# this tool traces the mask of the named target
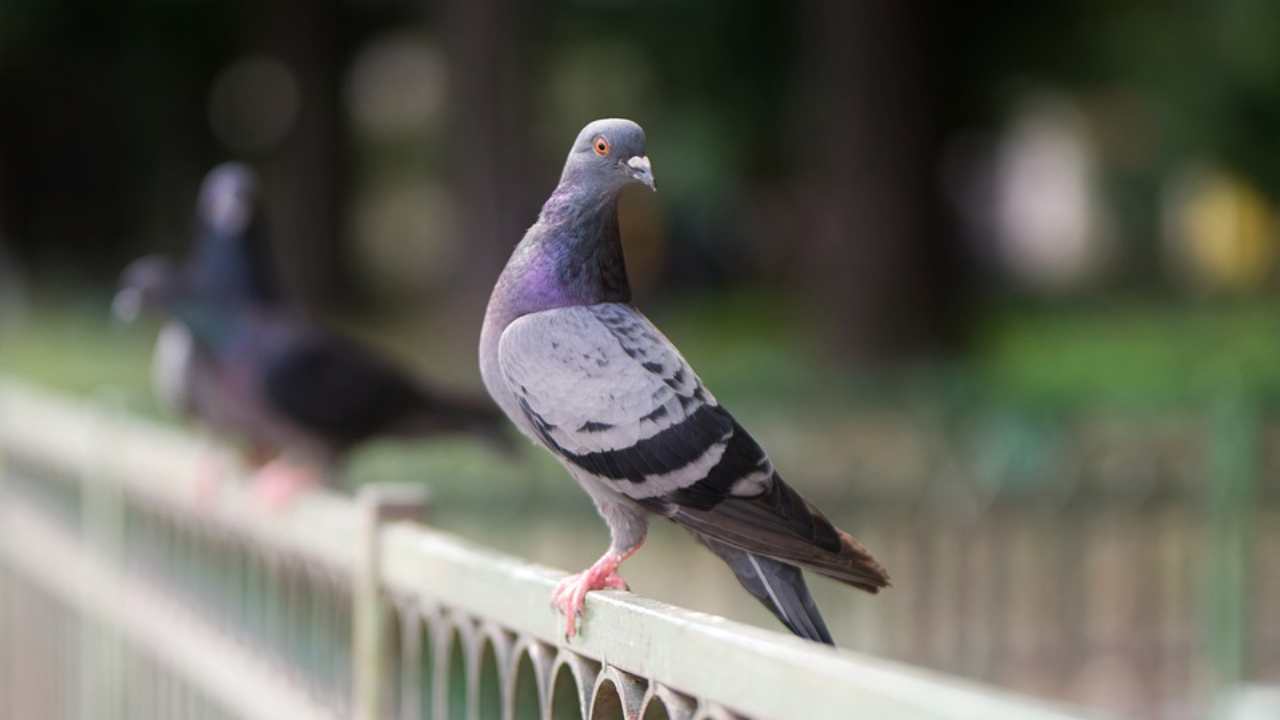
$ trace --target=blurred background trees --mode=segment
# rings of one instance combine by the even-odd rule
[[[963,347],[982,299],[1005,296],[1260,289],[1268,284],[1275,254],[1274,197],[1280,188],[1274,121],[1280,117],[1280,55],[1273,40],[1280,12],[1258,1],[1203,7],[1054,2],[1027,9],[992,3],[964,10],[909,3],[695,3],[563,2],[542,6],[511,0],[468,2],[75,3],[13,0],[0,10],[0,227],[17,263],[37,278],[71,278],[106,287],[122,261],[146,249],[183,247],[192,187],[203,168],[225,157],[247,158],[263,167],[273,198],[277,248],[298,294],[312,307],[344,307],[361,300],[474,306],[546,194],[573,130],[597,115],[631,115],[648,127],[663,193],[639,203],[628,251],[647,291],[760,286],[804,296],[823,319],[827,345],[852,358],[875,361]],[[1235,231],[1214,219],[1223,214],[1241,218]]]

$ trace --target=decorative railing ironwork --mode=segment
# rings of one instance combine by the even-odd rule
[[[583,634],[566,644],[547,598],[560,573],[490,551],[409,520],[423,509],[421,490],[398,486],[367,487],[354,501],[319,492],[281,514],[265,510],[237,487],[200,500],[196,491],[201,444],[179,433],[0,380],[0,718],[394,718],[406,720],[453,718],[1074,718],[1065,710],[958,679],[832,649],[625,593],[593,593]]]

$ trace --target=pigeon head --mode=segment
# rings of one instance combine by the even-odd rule
[[[569,153],[561,179],[561,185],[568,183],[615,192],[632,183],[639,183],[656,190],[649,159],[645,154],[645,133],[637,123],[626,119],[612,118],[596,120],[584,127],[576,139]]]
[[[228,162],[217,166],[207,174],[200,189],[197,205],[197,213],[201,222],[211,231],[232,236],[239,236],[247,230],[254,218],[257,206],[258,182],[255,174],[250,168],[240,163]]]
[[[112,304],[113,315],[123,322],[132,322],[145,312],[164,312],[179,295],[181,283],[179,270],[168,258],[153,255],[141,258],[128,265],[122,274],[119,287]]]
[[[214,167],[206,176],[200,188],[196,204],[197,236],[191,267],[193,290],[203,296],[232,301],[277,302],[282,300],[277,270],[267,238],[266,220],[261,201],[258,178],[252,169],[242,163],[228,162]]]

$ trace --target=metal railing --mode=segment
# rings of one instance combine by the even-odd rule
[[[302,499],[285,514],[264,510],[239,488],[228,488],[209,501],[195,501],[201,445],[179,433],[0,380],[0,718],[34,718],[430,718],[1064,718],[1077,716],[1062,709],[935,673],[832,649],[625,593],[592,593],[582,634],[568,645],[548,598],[561,573],[496,553],[405,519],[421,511],[419,495],[388,486],[366,488],[354,501],[321,492]]]

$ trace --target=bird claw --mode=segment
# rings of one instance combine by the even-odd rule
[[[226,471],[220,459],[207,455],[200,458],[196,473],[196,478],[194,490],[194,501],[196,506],[203,510],[208,510],[214,505],[221,488]]]
[[[585,571],[563,578],[552,592],[551,607],[566,616],[565,640],[571,640],[577,633],[577,626],[584,614],[585,597],[588,593],[595,590],[629,590],[629,585],[615,572],[622,558],[609,552]]]
[[[262,467],[254,477],[252,492],[272,511],[280,511],[290,504],[296,496],[309,487],[319,483],[316,474],[308,468],[291,465],[282,460],[275,460]]]

